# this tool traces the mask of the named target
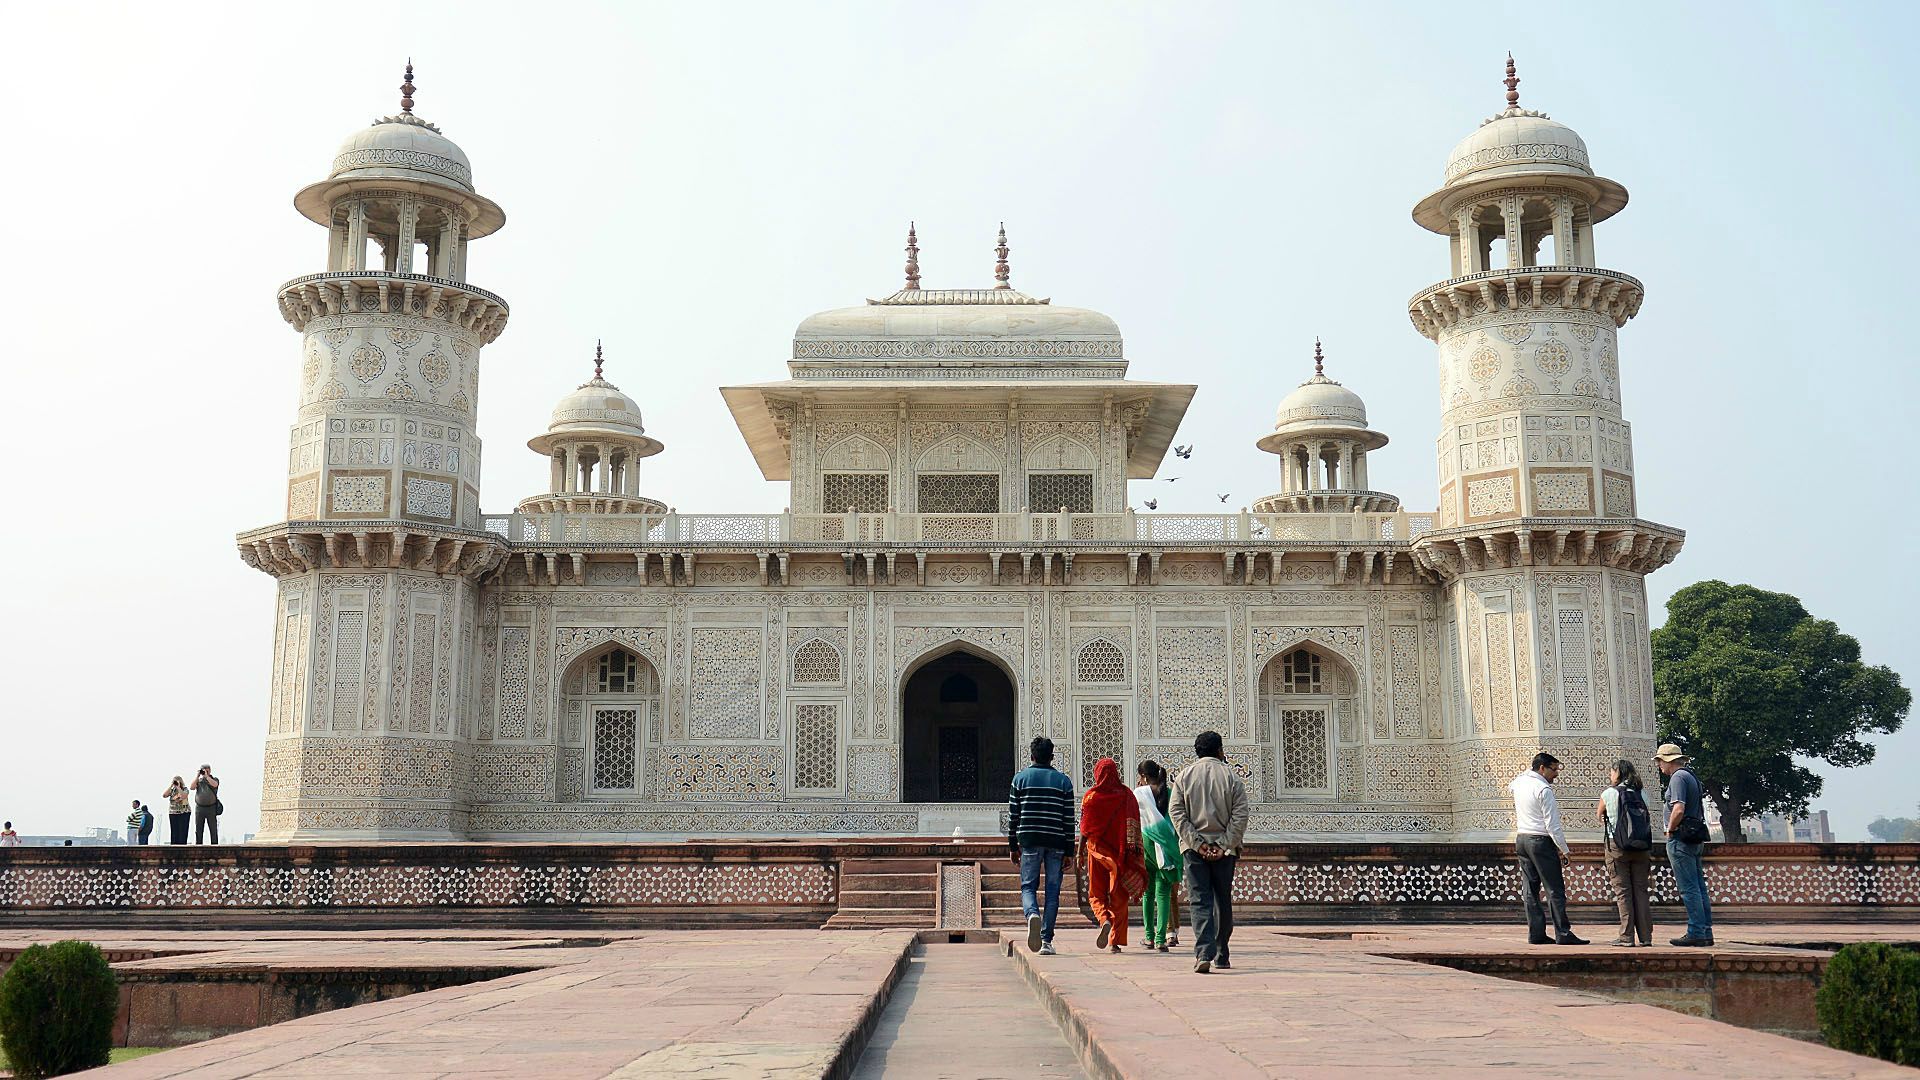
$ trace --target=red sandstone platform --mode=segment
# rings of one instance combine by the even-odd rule
[[[214,1013],[256,1006],[252,1022],[268,1022],[275,998],[248,980],[353,975],[377,982],[451,972],[472,981],[294,1019],[104,1069],[122,1077],[536,1076],[548,1078],[744,1076],[925,1076],[1264,1077],[1469,1076],[1640,1077],[1658,1060],[1669,1075],[1770,1078],[1909,1077],[1920,1074],[1797,1040],[1673,1011],[1737,1006],[1757,986],[1786,986],[1800,1003],[1827,954],[1818,947],[1853,940],[1913,940],[1912,925],[1780,925],[1724,927],[1716,950],[1526,947],[1519,926],[1241,927],[1235,934],[1233,972],[1194,975],[1189,952],[1093,954],[1091,931],[1062,929],[1056,958],[984,944],[926,944],[904,931],[609,931],[574,937],[523,931],[178,933],[11,931],[0,935],[0,963],[26,942],[82,935],[109,949],[133,994],[147,986],[151,1008],[192,1002],[165,996],[182,978],[256,987],[211,1000]],[[1606,996],[1535,983],[1628,967],[1643,980],[1626,992],[1667,1008]]]

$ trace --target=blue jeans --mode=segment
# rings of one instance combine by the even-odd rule
[[[1700,940],[1711,940],[1713,936],[1711,912],[1702,863],[1703,845],[1670,838],[1667,842],[1668,861],[1687,914],[1687,935]]]
[[[1030,918],[1036,914],[1042,914],[1042,940],[1049,943],[1053,940],[1066,852],[1055,849],[1022,850],[1020,863],[1022,904],[1025,915]],[[1044,913],[1041,908],[1038,894],[1043,867],[1045,874],[1045,894]]]

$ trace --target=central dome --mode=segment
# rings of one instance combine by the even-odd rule
[[[862,306],[821,311],[801,321],[794,334],[794,359],[814,359],[844,357],[891,358],[983,357],[1006,356],[1121,358],[1123,342],[1117,325],[1109,316],[1087,309],[1058,306],[1006,288],[975,290],[907,290]]]

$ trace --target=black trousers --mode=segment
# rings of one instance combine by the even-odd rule
[[[189,831],[192,816],[190,812],[169,814],[170,836],[170,844],[183,845],[189,843]]]
[[[1196,960],[1215,961],[1229,957],[1229,943],[1233,928],[1232,883],[1238,856],[1230,856],[1210,861],[1193,852],[1185,852],[1184,857],[1184,873],[1193,931]]]
[[[1568,936],[1572,933],[1566,910],[1566,898],[1560,853],[1551,836],[1535,834],[1521,834],[1516,838],[1517,862],[1521,876],[1522,896],[1530,938],[1536,940],[1547,937],[1547,922],[1550,918],[1557,935]],[[1541,894],[1544,886],[1545,906],[1543,911]]]

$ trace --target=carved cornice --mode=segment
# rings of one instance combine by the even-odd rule
[[[1407,310],[1414,327],[1428,338],[1436,341],[1441,331],[1480,316],[1528,311],[1550,314],[1556,310],[1580,310],[1605,314],[1618,328],[1638,313],[1643,297],[1643,285],[1631,276],[1608,270],[1572,267],[1524,267],[1481,272],[1430,286],[1411,297]]]
[[[503,298],[461,281],[420,275],[362,271],[346,271],[306,275],[282,285],[278,300],[283,319],[302,332],[310,321],[323,316],[357,313],[404,315],[447,321],[479,336],[483,344],[493,342],[505,328],[509,310]]]
[[[291,522],[241,534],[236,543],[242,562],[277,578],[328,569],[401,569],[430,572],[475,581],[494,570],[507,555],[507,543],[498,535],[393,522],[344,523]]]
[[[1525,519],[1487,527],[1467,527],[1440,531],[1423,536],[1411,546],[1418,563],[1443,581],[1451,581],[1465,574],[1530,567],[1608,567],[1645,575],[1676,559],[1685,539],[1684,532],[1641,520],[1579,521],[1564,519]]]

